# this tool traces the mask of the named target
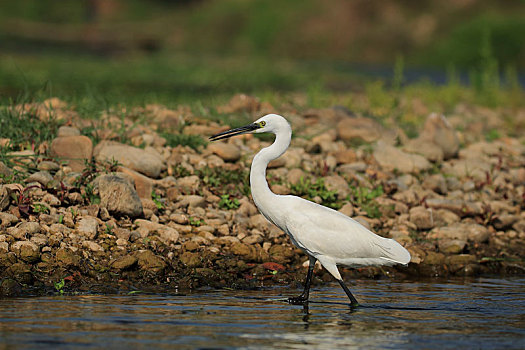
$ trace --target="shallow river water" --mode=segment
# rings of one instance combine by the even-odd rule
[[[92,295],[0,299],[0,349],[40,349],[44,348],[61,349],[120,348],[140,349],[207,348],[352,349],[525,349],[525,277],[506,279],[483,278],[465,281],[461,280],[404,282],[360,280],[348,285],[362,305],[353,310],[349,308],[345,294],[336,283],[313,287],[308,308],[298,305],[290,305],[278,298],[301,292],[283,287],[266,288],[253,291],[224,290],[177,294]]]

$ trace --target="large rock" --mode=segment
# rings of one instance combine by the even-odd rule
[[[40,257],[40,250],[38,246],[34,243],[30,241],[16,241],[11,246],[11,250],[21,259],[26,262],[31,263],[38,261]]]
[[[483,226],[478,224],[461,223],[457,223],[450,226],[440,227],[434,228],[429,234],[428,238],[441,240],[442,239],[454,240],[469,241],[476,243],[482,243],[488,241],[490,234],[487,228]]]
[[[94,155],[98,162],[110,162],[114,160],[126,167],[132,169],[149,177],[156,178],[159,176],[163,166],[163,162],[161,158],[152,153],[136,147],[109,141],[104,141],[95,146]]]
[[[136,255],[138,262],[139,268],[146,271],[157,274],[163,272],[167,265],[162,258],[156,255],[152,251],[147,250],[143,251],[139,251]]]
[[[462,252],[467,244],[467,242],[463,240],[455,239],[442,239],[444,240],[439,240],[438,243],[439,251],[445,254],[458,254]]]
[[[240,149],[236,146],[234,144],[221,142],[216,142],[208,144],[208,150],[218,156],[225,161],[234,162],[241,158],[241,154]]]
[[[432,142],[428,140],[424,139],[420,137],[421,138],[411,139],[404,145],[403,149],[410,153],[414,153],[419,154],[423,156],[430,161],[435,162],[441,162],[444,157],[444,152],[439,146]]]
[[[424,170],[431,168],[431,164],[422,156],[414,154],[408,154],[393,146],[388,145],[381,141],[379,141],[376,145],[373,155],[376,160],[383,169],[390,171],[396,169],[403,173],[418,173]]]
[[[52,181],[53,181],[53,176],[47,171],[41,171],[34,173],[27,177],[25,180],[26,183],[37,182],[41,184],[45,187]]]
[[[127,180],[115,175],[107,174],[98,177],[94,182],[98,190],[101,201],[101,206],[107,209],[111,213],[115,215],[126,215],[130,217],[136,217],[143,214],[143,209],[141,200],[134,188]]]
[[[128,168],[120,166],[116,170],[130,176],[133,180],[135,187],[137,193],[140,198],[150,198],[153,190],[153,186],[154,180],[148,177],[143,175],[138,172]]]
[[[339,139],[346,141],[356,140],[361,140],[367,142],[372,142],[377,140],[381,138],[381,132],[383,129],[381,125],[372,119],[360,117],[355,118],[351,117],[348,117],[341,120],[337,125],[337,135]]]
[[[51,155],[68,161],[69,166],[76,172],[81,172],[85,167],[85,161],[91,159],[93,150],[92,140],[85,136],[80,135],[78,136],[69,136],[57,137],[52,141],[50,151]]]
[[[136,264],[138,260],[136,256],[128,255],[124,255],[111,263],[111,267],[118,270],[127,270],[131,268]]]

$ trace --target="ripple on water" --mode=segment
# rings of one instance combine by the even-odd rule
[[[255,291],[211,291],[181,295],[116,295],[112,296],[92,295],[7,299],[0,303],[0,334],[5,345],[20,348],[144,348],[203,347],[256,348],[273,347],[294,349],[313,348],[360,348],[455,349],[460,347],[490,349],[517,349],[525,347],[525,278],[501,279],[482,278],[470,280],[403,282],[362,280],[354,282],[351,289],[363,305],[353,310],[348,307],[346,297],[337,283],[314,287],[308,308],[283,302],[282,297],[299,292],[282,287],[266,288]]]

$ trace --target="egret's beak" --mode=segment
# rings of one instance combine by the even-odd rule
[[[223,132],[216,134],[210,137],[210,140],[213,141],[224,139],[234,136],[252,132],[253,131],[262,127],[257,123],[253,123],[248,125]]]

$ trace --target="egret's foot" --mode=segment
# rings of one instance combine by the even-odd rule
[[[304,304],[308,302],[308,298],[304,296],[300,295],[301,296],[294,297],[290,297],[288,298],[288,302],[289,304],[298,305]]]
[[[361,305],[357,302],[351,302],[350,304],[350,308],[353,309],[355,309],[359,307]]]

